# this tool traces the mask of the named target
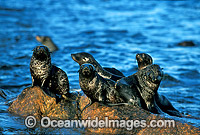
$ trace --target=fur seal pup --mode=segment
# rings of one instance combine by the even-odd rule
[[[88,53],[83,52],[81,53],[71,54],[72,59],[75,61],[81,66],[82,64],[89,63],[93,65],[98,73],[100,75],[105,78],[110,79],[116,81],[122,78],[123,77],[124,77],[123,73],[122,73],[119,71],[115,69],[114,70],[112,69],[109,70],[113,72],[121,73],[119,74],[113,74],[110,72],[102,68],[100,64],[96,61],[92,55]]]
[[[66,98],[66,97],[69,93],[69,83],[67,75],[64,71],[54,65],[51,64],[51,58],[49,50],[46,46],[37,46],[33,51],[33,53],[30,64],[30,70],[32,78],[32,86],[39,86],[44,90],[45,94],[55,97],[56,97],[57,100],[62,98]]]
[[[36,40],[38,41],[49,48],[50,52],[53,52],[58,50],[58,48],[54,43],[50,37],[46,36],[36,36]]]
[[[124,97],[129,104],[131,104],[142,107],[142,108],[150,111],[157,114],[162,113],[162,112],[155,102],[155,93],[157,92],[160,82],[162,79],[162,72],[161,68],[157,65],[154,64],[154,65],[147,66],[147,67],[140,70],[134,74],[127,77],[125,77],[117,81],[116,85],[116,89],[122,97]]]
[[[5,100],[7,96],[5,93],[1,88],[0,90],[0,96],[4,98]]]
[[[176,110],[170,102],[165,96],[158,94],[158,92],[156,92],[155,95],[155,99],[156,103],[161,110],[166,113],[173,116],[177,116],[181,117],[183,115],[177,110]],[[138,63],[138,67],[140,69],[138,70],[143,69],[152,64],[153,62],[153,60],[150,55],[149,55],[145,53],[139,53],[141,54],[136,54],[136,59]]]
[[[138,81],[138,85],[136,85],[140,94],[146,105],[147,109],[153,113],[157,113],[158,114],[162,113],[162,112],[158,106],[155,99],[155,96],[159,87],[161,81],[163,77],[163,72],[159,65],[153,64],[152,64],[143,69],[138,71],[136,74],[137,79]]]
[[[97,102],[107,105],[122,105],[117,103],[124,103],[124,101],[121,97],[120,99],[119,93],[115,90],[115,81],[112,81],[114,80],[104,78],[98,74],[93,65],[88,63],[86,63],[81,65],[79,71],[79,83],[81,88],[86,95],[90,99],[90,103],[84,107],[84,108],[82,111],[86,108],[90,106],[92,103]]]

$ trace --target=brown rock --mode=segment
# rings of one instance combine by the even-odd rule
[[[34,87],[32,88],[30,87],[23,90],[22,92],[17,98],[11,105],[8,110],[8,111],[17,115],[26,117],[26,116],[30,115],[34,116],[39,119],[46,116],[52,119],[78,119],[77,115],[79,114],[78,108],[82,109],[90,102],[86,96],[72,95],[72,98],[67,101],[56,104],[56,99],[45,95],[39,87]],[[82,119],[88,119],[95,120],[98,116],[98,120],[122,120],[120,121],[127,120],[146,120],[146,123],[148,126],[151,120],[171,120],[158,115],[152,114],[147,111],[137,107],[131,106],[115,106],[111,107],[103,106],[98,103],[94,103],[89,107],[85,109],[81,115]],[[130,121],[129,122],[128,127],[124,128],[111,127],[109,128],[101,127],[103,128],[86,128],[85,133],[93,133],[98,134],[96,133],[107,134],[137,134],[141,135],[146,134],[200,134],[199,129],[193,126],[177,121],[175,121],[175,127],[163,127],[161,128],[157,127],[153,128],[144,126],[144,127],[132,127]],[[135,126],[140,125],[139,123]]]
[[[89,116],[91,120],[95,120],[96,117],[98,117],[98,120],[105,120],[107,116],[109,120],[146,120],[147,125],[149,125],[151,120],[173,120],[171,119],[165,118],[159,115],[152,114],[147,111],[142,109],[142,108],[131,106],[116,106],[112,107],[102,106],[97,103],[95,103],[83,111],[82,115],[82,119],[88,119]],[[86,128],[88,132],[95,133],[108,134],[106,133],[113,134],[137,134],[141,135],[146,134],[199,134],[200,130],[197,128],[188,124],[179,122],[180,121],[175,121],[175,127],[168,127],[170,126],[159,128],[161,127],[154,127],[156,128],[150,127],[133,127],[130,131],[125,128]],[[85,105],[89,103],[88,97],[82,96],[80,100],[80,106],[81,110]]]
[[[45,117],[45,116],[49,117],[53,119],[68,119],[72,118],[72,119],[76,118],[76,112],[77,114],[76,107],[77,109],[75,101],[73,103],[72,101],[68,101],[64,103],[62,103],[56,104],[56,99],[48,96],[45,94],[43,92],[40,87],[31,87],[24,89],[14,102],[11,105],[8,109],[8,111],[17,115],[25,117],[31,115],[36,117],[37,118]]]

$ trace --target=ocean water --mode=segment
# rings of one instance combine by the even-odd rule
[[[165,95],[178,110],[189,114],[195,118],[183,118],[182,120],[189,123],[194,126],[199,127],[200,123],[200,39],[200,2],[196,0],[188,1],[160,1],[120,0],[116,1],[112,0],[60,0],[56,1],[46,0],[26,0],[0,0],[0,88],[4,89],[9,99],[14,99],[20,94],[22,90],[31,84],[31,77],[29,69],[30,60],[33,48],[41,44],[36,41],[35,36],[38,35],[50,36],[59,49],[52,54],[52,62],[66,72],[68,76],[71,90],[75,91],[80,88],[78,80],[78,73],[79,65],[71,59],[71,53],[84,52],[91,53],[100,64],[104,67],[114,67],[121,71],[127,76],[137,72],[137,66],[135,57],[136,53],[147,53],[152,56],[155,64],[159,64],[163,69],[164,73],[170,76],[162,80],[158,93]],[[63,129],[51,130],[38,128],[35,132],[25,127],[22,118],[13,115],[7,112],[8,107],[5,103],[4,99],[0,98],[0,134],[6,134],[10,133],[14,134],[23,133],[80,133],[80,131],[76,131],[72,129]],[[191,40],[197,45],[193,47],[181,47],[176,44],[186,40]]]

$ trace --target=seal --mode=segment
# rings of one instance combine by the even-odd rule
[[[188,47],[195,46],[195,43],[192,41],[184,41],[179,43],[178,42],[178,46]]]
[[[159,65],[153,64],[152,64],[141,70],[140,70],[136,73],[136,77],[138,81],[138,83],[137,87],[140,94],[146,105],[147,109],[153,113],[157,113],[158,114],[162,113],[161,109],[159,107],[156,102],[155,97],[156,94],[159,87],[161,81],[163,77],[163,72]]]
[[[40,86],[47,95],[55,97],[57,101],[62,98],[66,99],[69,93],[69,83],[67,75],[63,70],[59,68],[52,64],[51,63],[51,58],[49,50],[46,46],[37,46],[33,51],[33,53],[30,64],[30,70],[32,78],[32,86]]]
[[[4,98],[5,100],[7,97],[7,96],[3,90],[1,88],[0,90],[0,96]]]
[[[98,102],[105,105],[111,105],[109,106],[116,105],[121,105],[120,103],[124,104],[124,100],[122,98],[121,99],[119,94],[115,89],[115,81],[112,81],[114,80],[104,78],[98,74],[93,65],[88,63],[87,63],[80,65],[79,74],[79,83],[81,88],[86,95],[90,100],[90,103],[84,107],[84,108],[82,111],[86,108],[90,106],[92,103],[97,102]]]
[[[81,66],[83,64],[88,63],[93,65],[98,73],[100,75],[105,78],[110,79],[116,81],[122,78],[123,77],[124,77],[123,73],[122,73],[116,69],[112,68],[109,68],[111,72],[107,71],[108,69],[107,67],[107,70],[103,69],[101,65],[96,61],[92,55],[88,53],[83,52],[81,53],[71,54],[72,59],[76,62]],[[114,73],[118,73],[116,74],[112,74]],[[111,73],[112,71],[113,73]]]
[[[173,116],[177,116],[181,117],[182,116],[180,112],[173,107],[173,106],[167,98],[163,95],[159,95],[158,92],[155,92],[155,101],[154,101],[159,108],[164,112],[168,114]],[[152,64],[153,62],[153,60],[150,55],[149,55],[145,53],[139,53],[141,54],[136,54],[136,59],[138,63],[138,66],[139,70],[143,69]],[[151,75],[155,77],[154,75],[157,75],[155,74]]]
[[[142,107],[144,109],[148,110],[153,113],[158,113],[156,114],[162,113],[162,112],[155,102],[155,96],[154,96],[158,89],[160,82],[162,79],[163,74],[161,68],[157,65],[153,64],[155,65],[150,65],[140,70],[134,74],[127,77],[125,77],[117,81],[116,85],[116,89],[122,97],[126,99],[125,101],[128,101],[129,104],[133,104],[133,105]]]
[[[50,37],[46,36],[36,36],[36,40],[38,41],[49,48],[50,52],[53,52],[58,50],[58,48],[54,43]]]

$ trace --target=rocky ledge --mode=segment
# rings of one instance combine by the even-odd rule
[[[14,102],[11,105],[8,110],[11,113],[24,117],[32,115],[39,119],[46,116],[50,117],[52,119],[88,119],[94,120],[98,117],[98,121],[107,119],[112,120],[135,120],[139,121],[142,120],[146,120],[146,125],[150,125],[149,124],[151,120],[170,120],[164,116],[152,114],[140,108],[131,106],[115,106],[111,107],[103,106],[98,103],[95,103],[83,111],[80,116],[80,109],[84,109],[82,108],[90,102],[86,96],[81,96],[77,94],[72,94],[70,99],[67,101],[62,101],[58,104],[56,104],[56,99],[52,97],[47,96],[39,87],[30,87],[25,89],[24,89]],[[163,128],[158,127],[154,127],[154,128],[146,126],[142,127],[126,128],[107,128],[103,127],[99,128],[85,128],[85,132],[91,133],[112,134],[166,134],[200,134],[200,129],[195,127],[179,121],[175,121],[175,127],[161,127]]]

